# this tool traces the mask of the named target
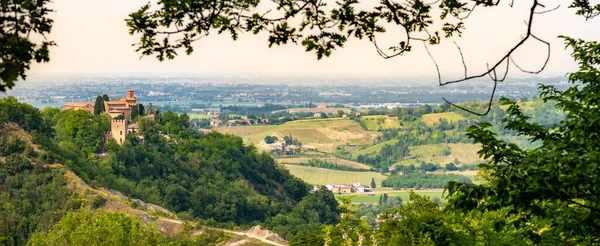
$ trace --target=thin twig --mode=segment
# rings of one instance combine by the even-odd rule
[[[560,8],[561,5],[560,4],[555,7],[555,8],[543,11],[533,12],[536,14],[543,14],[554,11]]]
[[[438,76],[438,80],[441,81],[441,75],[438,64],[437,63],[434,58],[430,52],[426,43],[427,42],[423,42],[425,49],[427,53],[430,57],[434,64],[436,68],[436,71]]]
[[[458,50],[460,54],[462,63],[463,64],[464,72],[464,77],[466,78],[468,75],[467,67],[466,65],[462,51],[459,45],[455,42],[454,43]]]

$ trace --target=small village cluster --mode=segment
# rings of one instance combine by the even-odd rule
[[[335,193],[341,194],[354,193],[367,193],[371,192],[371,188],[363,185],[359,182],[356,182],[352,184],[327,184],[325,187],[329,190]]]

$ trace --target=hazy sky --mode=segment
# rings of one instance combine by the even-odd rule
[[[343,49],[335,51],[331,57],[318,61],[313,53],[306,53],[301,45],[268,48],[266,35],[242,35],[238,41],[232,41],[229,36],[212,35],[195,43],[195,51],[191,56],[182,55],[171,61],[159,62],[153,57],[145,57],[140,60],[132,45],[138,39],[129,35],[124,20],[128,14],[145,4],[148,0],[55,0],[51,7],[56,11],[53,15],[55,22],[50,38],[58,43],[58,47],[51,48],[51,62],[47,64],[33,64],[30,78],[50,74],[130,75],[137,74],[160,75],[194,74],[308,74],[391,76],[436,76],[433,64],[420,44],[415,44],[415,51],[402,57],[385,60],[376,53],[371,43],[365,40],[350,40]],[[502,8],[478,9],[467,21],[467,32],[457,42],[461,45],[470,68],[469,73],[482,72],[486,62],[494,62],[500,57],[525,34],[526,27],[524,23],[531,1],[515,1],[515,8],[507,7],[508,1],[502,1]],[[576,68],[558,35],[562,34],[590,40],[600,40],[600,18],[587,22],[573,14],[573,10],[565,8],[570,1],[544,0],[546,6],[553,7],[562,2],[562,7],[557,11],[539,16],[535,19],[534,28],[536,35],[552,42],[552,57],[544,75],[564,74]],[[430,49],[438,62],[444,76],[463,74],[459,54],[451,41],[445,40],[443,44]],[[532,41],[514,56],[521,66],[534,69],[542,65],[546,47]],[[380,44],[396,44],[401,32],[391,32],[377,37]],[[517,76],[525,75],[513,70],[512,75]],[[366,0],[365,5],[376,1]],[[398,27],[389,27],[393,30]]]

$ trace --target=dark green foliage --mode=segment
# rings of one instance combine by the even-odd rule
[[[32,233],[36,231],[47,230],[70,209],[77,209],[79,204],[71,190],[65,187],[66,183],[63,172],[51,169],[43,164],[16,154],[8,155],[4,162],[0,161],[0,208],[0,245],[24,245]]]
[[[105,112],[105,108],[104,103],[105,100],[100,96],[98,96],[95,101],[94,108],[94,115],[98,115],[103,112]]]
[[[139,105],[134,105],[133,107],[132,105],[131,115],[131,119],[135,119],[135,116],[136,118],[139,114]]]
[[[410,155],[407,143],[411,143],[408,141],[399,141],[394,144],[385,144],[376,154],[370,155],[358,155],[355,160],[356,162],[364,163],[379,169],[386,171],[389,166]],[[398,130],[393,130],[391,131],[386,131],[387,133],[394,132],[393,136],[389,136],[390,139],[386,140],[394,139],[398,137]],[[384,131],[384,135],[386,134]]]
[[[203,219],[213,219],[218,222],[234,222],[238,224],[248,224],[254,221],[262,221],[298,202],[308,194],[308,186],[303,181],[290,175],[288,171],[280,168],[268,154],[257,152],[255,148],[244,146],[241,138],[229,135],[224,135],[214,132],[204,135],[185,128],[188,121],[186,115],[181,116],[168,111],[155,122],[143,119],[139,121],[141,135],[145,137],[144,144],[137,143],[134,133],[122,146],[107,145],[108,155],[100,162],[90,162],[91,168],[82,171],[84,175],[91,177],[99,183],[121,191],[130,196],[161,205],[176,212],[188,212],[195,217]],[[160,131],[170,134],[170,139],[176,139],[177,143],[160,135]]]
[[[75,212],[68,212],[52,229],[47,232],[41,232],[34,234],[28,243],[30,245],[116,245],[161,245],[162,237],[161,233],[157,230],[147,227],[140,221],[121,213],[103,212],[94,212],[86,210]]]
[[[145,109],[143,104],[139,103],[138,106],[139,104],[139,111],[138,109],[139,115],[140,115],[144,116],[145,114]]]
[[[404,175],[392,175],[382,181],[382,187],[393,187],[394,189],[411,188],[444,188],[448,182],[452,181],[467,184],[472,184],[471,180],[464,176],[456,174],[431,174],[418,171],[417,172],[402,174]]]
[[[382,48],[376,45],[377,50],[382,57],[389,58],[412,51],[411,36],[425,35],[426,44],[433,45],[441,42],[442,37],[448,38],[456,35],[460,36],[465,28],[462,17],[477,6],[496,6],[490,1],[472,1],[474,6],[464,2],[453,0],[446,0],[438,4],[426,4],[421,1],[414,1],[404,4],[395,2],[383,1],[366,10],[358,5],[358,1],[346,0],[333,3],[319,2],[305,2],[296,0],[277,3],[278,17],[270,17],[269,10],[260,11],[256,8],[260,2],[244,0],[221,1],[173,3],[168,1],[158,1],[158,8],[152,8],[148,3],[136,12],[130,14],[127,23],[131,34],[141,34],[140,42],[135,44],[136,50],[144,55],[155,55],[159,60],[174,59],[180,49],[189,55],[193,52],[192,42],[212,32],[227,33],[236,41],[240,33],[254,33],[267,32],[269,47],[273,45],[283,45],[288,43],[301,44],[309,52],[315,52],[318,59],[330,56],[333,50],[340,48],[351,38],[364,39],[375,42],[376,34],[386,32],[385,24],[400,26],[405,30],[408,37],[397,41],[394,46]],[[167,34],[178,34],[183,38],[173,39]],[[440,24],[432,27],[432,23]]]
[[[331,163],[325,160],[315,158],[311,158],[307,163],[301,163],[298,165],[322,168],[337,170],[347,171],[364,172],[373,171],[373,169],[370,169],[356,168],[344,165],[333,163]]]
[[[320,231],[310,231],[306,232],[300,232],[289,241],[290,245],[295,246],[321,246],[325,244],[325,243],[324,239],[322,235],[320,235]]]
[[[11,89],[19,78],[26,79],[26,71],[30,69],[30,65],[33,60],[36,62],[48,62],[50,58],[49,53],[49,47],[55,45],[55,42],[46,40],[46,35],[50,33],[53,22],[48,16],[52,11],[48,7],[50,0],[27,1],[17,0],[0,1],[0,88],[0,92],[4,92],[8,89]]]
[[[87,153],[92,153],[100,151],[104,145],[106,132],[110,130],[110,120],[109,116],[105,114],[101,115],[94,115],[82,110],[65,110],[55,113],[52,120],[55,124],[54,129],[56,133],[56,139],[63,142],[66,144],[71,144],[74,146],[78,146],[74,149],[80,149]]]
[[[411,192],[410,197],[410,202],[396,208],[389,212],[385,212],[380,216],[383,221],[375,232],[378,244],[383,245],[467,245],[466,242],[461,243],[461,237],[460,233],[454,230],[448,225],[444,214],[440,209],[438,204],[427,197],[423,197],[419,196],[415,193]]]
[[[455,164],[451,162],[452,163],[448,163],[445,165],[445,169],[448,171],[453,171],[458,170],[458,169]]]
[[[337,223],[339,216],[337,209],[338,204],[332,192],[322,187],[313,193],[308,195],[293,208],[291,212],[284,214],[280,214],[267,220],[266,225],[283,237],[289,240],[293,238],[298,241],[308,240],[310,239],[295,239],[295,236],[300,233],[302,238],[307,237],[311,238],[315,235],[310,232],[319,231],[326,225]]]
[[[573,57],[579,65],[579,71],[569,74],[569,81],[574,85],[563,92],[551,86],[540,85],[541,95],[545,101],[554,101],[567,115],[565,120],[555,125],[544,125],[531,121],[530,117],[524,114],[519,105],[507,99],[502,99],[501,103],[508,106],[508,116],[503,121],[508,129],[539,143],[539,147],[523,149],[514,144],[500,140],[491,129],[489,123],[481,123],[470,128],[468,134],[477,143],[483,144],[479,154],[490,161],[479,166],[489,174],[488,182],[480,185],[451,183],[447,186],[450,194],[449,208],[464,211],[489,211],[504,210],[515,219],[504,222],[518,229],[524,237],[538,244],[544,237],[555,236],[566,245],[590,245],[600,243],[600,201],[600,187],[597,182],[600,178],[600,170],[597,165],[600,154],[600,141],[596,141],[600,136],[600,89],[600,72],[598,68],[600,57],[600,44],[565,37],[567,47],[573,48]]]
[[[23,103],[19,103],[17,99],[11,96],[12,97],[0,98],[0,124],[10,122],[18,124],[22,128],[27,131],[31,131],[48,132],[49,130],[44,123],[41,115],[38,109],[28,104]]]
[[[275,136],[266,136],[264,139],[265,143],[267,144],[271,144],[275,142],[275,141],[279,139]]]
[[[25,150],[26,144],[18,138],[14,136],[10,137],[8,137],[4,135],[0,135],[0,156],[8,156],[14,153],[20,154],[21,153]]]
[[[370,183],[371,188],[376,188],[377,186],[375,181],[373,177],[372,176],[371,185]]]

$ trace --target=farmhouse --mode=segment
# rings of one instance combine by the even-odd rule
[[[216,127],[220,126],[222,124],[222,120],[218,119],[212,119],[210,123],[211,126]]]
[[[352,184],[327,184],[326,187],[329,191],[336,192],[340,194],[354,193],[359,192],[363,193],[364,192],[370,192],[369,188],[364,186],[359,182]]]

